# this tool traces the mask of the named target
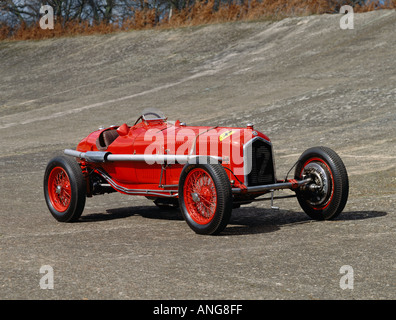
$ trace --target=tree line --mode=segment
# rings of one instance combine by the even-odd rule
[[[69,34],[84,33],[96,31],[100,33],[111,32],[116,30],[139,29],[160,26],[176,26],[202,24],[216,22],[269,18],[275,19],[290,16],[329,13],[337,13],[342,5],[350,5],[360,11],[366,11],[384,7],[396,8],[396,0],[96,0],[49,0],[45,1],[37,0],[0,0],[0,40],[8,38],[30,34],[36,36],[36,38],[66,34],[69,28]],[[39,21],[42,16],[39,9],[44,5],[50,5],[53,9],[57,31],[45,34],[37,30]]]

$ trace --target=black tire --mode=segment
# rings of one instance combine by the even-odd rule
[[[349,190],[349,185],[347,171],[343,162],[336,152],[329,148],[325,147],[314,147],[305,151],[300,157],[295,170],[295,179],[301,179],[304,177],[310,177],[315,181],[301,188],[296,191],[298,201],[301,207],[308,216],[316,220],[328,220],[336,218],[343,210],[347,202]]]
[[[75,159],[63,156],[52,158],[47,165],[44,177],[44,195],[49,210],[54,218],[60,222],[73,222],[79,219],[84,209],[86,198],[86,181],[79,165]]]
[[[192,230],[199,234],[212,235],[218,234],[224,230],[230,219],[233,205],[231,185],[227,175],[223,167],[219,164],[186,164],[180,176],[179,185],[179,206],[182,213],[183,217]],[[195,200],[195,204],[191,202],[189,193],[192,189],[187,185],[190,174],[193,174],[199,170],[205,176],[204,171],[210,179],[205,178],[203,181],[208,181],[209,186],[202,186],[200,197],[203,193],[203,188],[206,187],[210,192],[210,201],[215,198],[216,204],[211,203],[209,210],[210,212],[206,218],[203,210],[199,210],[203,204],[207,206],[208,202],[202,198]],[[191,211],[196,212],[195,217]],[[203,221],[198,221],[201,217]]]

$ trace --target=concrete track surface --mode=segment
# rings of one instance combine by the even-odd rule
[[[328,15],[290,18],[277,22],[241,22],[166,30],[152,30],[105,35],[34,41],[0,43],[0,202],[0,299],[396,299],[395,255],[396,152],[396,12],[385,10],[355,15],[354,30],[340,30],[340,15]],[[82,218],[76,223],[59,223],[50,216],[43,197],[43,176],[47,161],[67,148],[74,148],[81,139],[101,125],[133,124],[142,108],[159,107],[172,119],[196,125],[244,126],[251,121],[273,141],[278,178],[282,178],[304,150],[312,146],[325,145],[338,152],[346,164],[350,181],[349,201],[343,213],[334,221],[319,222],[310,220],[294,199],[278,200],[279,211],[270,210],[268,202],[258,202],[234,210],[230,223],[220,236],[200,236],[191,231],[177,211],[161,211],[145,198],[113,194],[88,198]],[[39,269],[46,265],[53,267],[54,289],[41,289],[40,282],[45,275]],[[348,265],[348,275],[353,277],[353,288],[341,289],[344,274],[339,269]]]

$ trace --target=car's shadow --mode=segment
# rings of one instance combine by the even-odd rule
[[[229,223],[226,228],[220,235],[237,235],[254,234],[272,232],[279,230],[283,226],[291,226],[301,224],[309,223],[313,221],[303,211],[279,210],[267,209],[249,206],[234,209]],[[175,208],[169,208],[165,209],[154,206],[135,206],[131,207],[126,207],[109,209],[104,213],[94,213],[83,215],[78,222],[95,222],[126,218],[137,215],[148,219],[169,220],[174,220],[183,221],[182,215],[179,209]],[[381,211],[345,211],[332,221],[338,221],[359,220],[375,218],[384,216],[388,213]]]
[[[267,209],[251,207],[244,207],[233,211],[233,214],[227,227],[222,234],[225,235],[237,235],[261,233],[276,231],[285,226],[291,226],[315,222],[302,211],[282,210]],[[342,221],[367,219],[381,217],[387,215],[387,213],[382,211],[347,211],[342,213],[332,221]]]
[[[167,209],[161,209],[153,205],[151,206],[140,206],[124,207],[109,209],[107,209],[105,213],[94,213],[82,215],[79,222],[95,222],[126,218],[137,215],[147,218],[157,219],[172,220],[184,220],[179,210],[171,208]]]

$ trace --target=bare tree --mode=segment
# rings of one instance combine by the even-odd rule
[[[113,12],[118,8],[117,15],[121,16],[127,12],[125,4],[125,1],[119,0],[50,0],[46,1],[34,0],[5,0],[0,2],[0,11],[3,17],[13,24],[23,22],[28,24],[40,20],[40,7],[44,4],[50,5],[54,10],[55,19],[59,21],[67,21],[74,20],[94,22],[98,23],[102,21],[111,22],[114,20]]]

